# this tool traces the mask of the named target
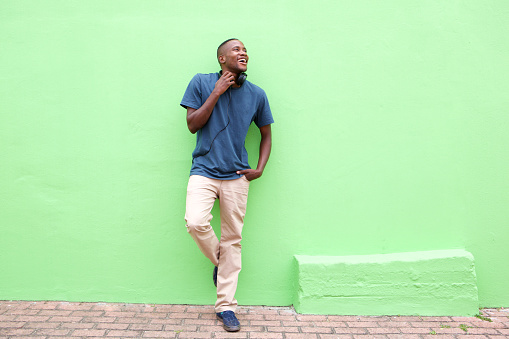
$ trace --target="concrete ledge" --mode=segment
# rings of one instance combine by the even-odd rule
[[[447,315],[470,316],[477,314],[479,306],[473,255],[463,250],[438,250],[431,251],[373,255],[339,256],[315,256],[295,255],[297,269],[297,284],[294,305],[297,312],[315,314],[362,315]]]

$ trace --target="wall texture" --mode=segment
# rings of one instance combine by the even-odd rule
[[[42,2],[7,0],[0,2],[0,155],[0,299],[42,299],[166,303],[212,303],[215,298],[211,277],[212,267],[196,248],[184,225],[185,191],[195,137],[186,130],[185,112],[178,104],[192,75],[216,71],[215,48],[224,39],[237,36],[245,43],[251,58],[247,78],[267,91],[275,119],[273,152],[264,176],[251,186],[243,244],[243,266],[237,296],[241,304],[290,305],[293,299],[293,255],[365,255],[432,250],[465,249],[475,256],[480,306],[508,306],[509,302],[507,260],[509,256],[509,158],[506,153],[509,145],[509,85],[508,2],[503,0],[439,1],[280,1],[232,2],[139,0],[51,0]],[[254,127],[248,135],[247,145],[252,164],[256,164],[258,133]],[[218,229],[217,215],[212,224]]]

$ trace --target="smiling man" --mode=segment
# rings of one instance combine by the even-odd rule
[[[202,252],[214,265],[213,280],[217,288],[216,315],[223,323],[225,330],[233,332],[240,330],[240,324],[235,315],[237,302],[234,296],[237,288],[238,276],[241,269],[241,235],[246,208],[250,182],[262,176],[271,151],[271,124],[274,122],[265,92],[257,86],[246,80],[246,72],[249,59],[245,45],[237,39],[228,39],[217,48],[217,58],[222,70],[218,73],[196,74],[189,84],[180,105],[187,109],[187,125],[190,132],[197,135],[196,146],[192,154],[193,159],[188,183],[185,216],[187,229]],[[249,127],[253,121],[259,129],[261,134],[258,163],[255,169],[251,169],[244,143]],[[212,218],[211,211],[216,199],[220,202],[221,238],[217,238],[210,224]]]

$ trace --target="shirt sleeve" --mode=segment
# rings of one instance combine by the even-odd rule
[[[201,81],[198,73],[191,80],[187,87],[180,105],[185,108],[191,107],[189,108],[199,109],[202,105],[202,98],[201,85],[200,87]]]
[[[259,101],[257,112],[254,121],[257,127],[261,127],[274,123],[273,117],[271,111],[267,96],[266,95],[264,91],[262,91],[262,93],[261,97]]]

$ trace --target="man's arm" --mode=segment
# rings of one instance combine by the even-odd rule
[[[196,109],[187,106],[187,123],[189,131],[194,134],[206,124],[213,110],[213,109],[219,98],[231,85],[235,83],[235,78],[233,73],[226,71],[222,75],[218,80],[215,85],[214,89],[205,102],[200,108]]]
[[[258,164],[256,170],[249,169],[237,171],[237,174],[244,174],[249,181],[259,178],[261,176],[270,156],[272,142],[271,139],[271,124],[260,127],[261,139],[260,144]]]

